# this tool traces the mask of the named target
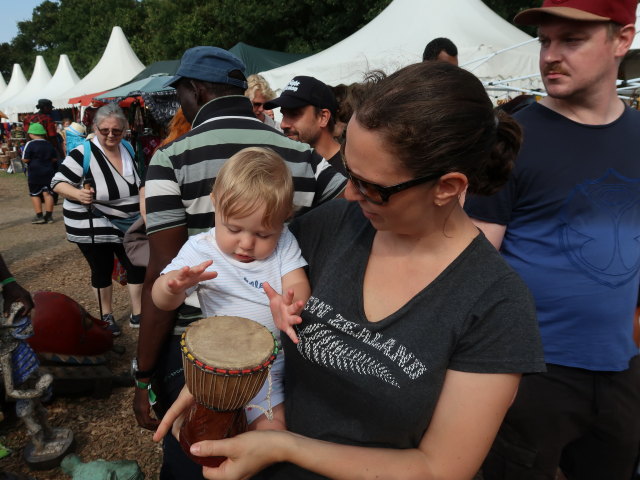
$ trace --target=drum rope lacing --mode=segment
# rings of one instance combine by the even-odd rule
[[[206,381],[205,377],[197,377],[199,392],[210,392],[206,396],[208,401],[198,401],[202,406],[214,411],[228,411],[230,408],[222,408],[216,399],[211,396],[211,392],[217,391],[216,384],[221,380],[221,398],[225,398],[225,403],[233,405],[238,404],[236,408],[255,408],[264,413],[269,422],[273,420],[273,412],[271,400],[272,392],[272,381],[271,368],[280,350],[279,344],[271,331],[271,334],[274,342],[272,354],[261,364],[251,368],[233,370],[209,366],[196,358],[186,345],[186,332],[184,332],[180,341],[180,346],[185,358],[198,369],[213,375],[206,378],[210,381],[208,390],[205,385]],[[268,389],[266,397],[268,408],[266,409],[260,405],[252,404],[245,405],[240,400],[247,397],[247,393],[258,389],[256,383],[265,380],[260,380],[260,376],[252,375],[263,371],[267,370]],[[243,377],[250,381],[235,383],[232,389],[228,390],[228,384],[223,381],[223,377]],[[185,369],[185,381],[187,374]],[[242,387],[238,388],[241,383]]]

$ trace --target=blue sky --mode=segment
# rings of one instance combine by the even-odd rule
[[[17,22],[31,19],[32,11],[36,6],[41,4],[45,0],[0,0],[0,43],[9,42],[17,35]]]

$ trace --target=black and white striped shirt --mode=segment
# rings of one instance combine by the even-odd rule
[[[110,218],[127,218],[135,216],[139,213],[139,192],[140,179],[133,164],[133,160],[127,150],[120,144],[120,151],[123,168],[122,176],[106,157],[98,140],[94,138],[91,143],[91,154],[89,171],[86,178],[92,178],[95,191],[94,207],[98,216],[94,215],[91,222],[87,205],[68,199],[64,199],[63,214],[68,240],[75,243],[91,243],[93,238],[94,243],[122,243],[123,232],[111,223]],[[84,178],[83,171],[84,146],[82,143],[66,157],[52,181],[52,188],[60,182],[64,182],[81,189]]]

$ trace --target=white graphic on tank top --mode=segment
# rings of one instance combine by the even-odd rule
[[[376,377],[394,386],[399,388],[399,384],[387,367],[373,358],[365,352],[349,346],[331,330],[322,324],[312,324],[298,331],[299,340],[298,349],[302,356],[312,362],[339,370]]]
[[[333,314],[319,323],[312,323],[297,328],[299,340],[298,350],[303,357],[312,362],[338,370],[376,377],[391,385],[399,387],[398,380],[390,367],[376,357],[379,353],[403,371],[411,380],[415,380],[427,371],[427,367],[404,345],[393,338],[388,338],[379,332],[374,332],[362,325],[348,320],[338,314]],[[304,309],[319,318],[325,317],[334,308],[312,296]],[[354,345],[348,337],[353,339],[359,343]]]

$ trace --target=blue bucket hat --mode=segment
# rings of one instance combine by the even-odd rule
[[[247,85],[247,81],[229,77],[231,71],[238,70],[244,73],[245,67],[244,63],[231,53],[221,48],[208,46],[198,46],[186,50],[182,57],[180,65],[175,76],[170,79],[164,87],[173,86],[182,78],[186,78],[204,81],[212,83],[231,84],[246,89]]]

